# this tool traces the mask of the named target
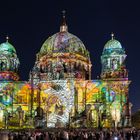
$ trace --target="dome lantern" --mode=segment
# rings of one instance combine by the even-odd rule
[[[62,15],[62,22],[60,28],[60,32],[67,32],[68,31],[68,27],[66,23],[66,19],[65,15],[66,11],[64,9],[62,12],[63,17]]]

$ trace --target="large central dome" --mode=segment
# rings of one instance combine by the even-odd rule
[[[79,38],[72,34],[68,32],[68,27],[66,23],[65,15],[63,15],[63,19],[60,27],[60,32],[57,33],[48,38],[43,44],[40,50],[40,51],[39,55],[42,56],[47,55],[47,56],[57,53],[64,53],[62,54],[68,53],[77,54],[82,56],[87,59],[89,59],[89,54],[88,49],[87,51],[83,43]]]
[[[68,27],[66,23],[65,16],[64,14],[63,17],[62,23],[60,27],[60,32],[57,33],[48,38],[43,44],[41,48],[39,53],[37,53],[37,57],[33,70],[35,76],[36,74],[36,78],[37,80],[38,71],[40,74],[39,79],[43,81],[48,80],[70,79],[82,79],[86,80],[91,79],[91,66],[92,66],[90,61],[89,52],[86,48],[83,43],[79,38],[72,34],[68,32]]]
[[[85,47],[83,43],[79,38],[72,34],[68,32],[64,31],[65,32],[60,32],[55,34],[47,39],[43,44],[40,51],[40,54],[43,55],[55,53],[76,53],[86,57],[89,57],[89,54]]]

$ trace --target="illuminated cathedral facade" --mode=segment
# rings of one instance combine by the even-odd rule
[[[79,127],[94,128],[106,128],[129,127],[131,126],[131,104],[129,101],[129,86],[130,82],[128,79],[128,71],[125,65],[126,54],[124,49],[119,41],[115,39],[112,33],[111,38],[104,46],[101,58],[102,69],[100,78],[93,80],[91,78],[91,69],[92,65],[89,52],[79,38],[68,32],[68,27],[65,20],[65,15],[63,15],[63,20],[59,30],[61,31],[49,37],[43,44],[40,50],[36,55],[36,60],[34,66],[29,74],[29,81],[19,81],[18,70],[20,62],[17,56],[15,48],[10,44],[8,40],[4,43],[0,44],[0,128],[51,128],[66,127],[75,128]]]

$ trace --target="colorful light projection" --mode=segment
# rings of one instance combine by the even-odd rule
[[[1,103],[2,103],[7,106],[11,106],[11,104],[15,104],[16,106],[16,104],[21,105],[19,104],[25,105],[23,104],[27,105],[28,103],[28,98],[30,94],[29,95],[30,91],[30,87],[28,83],[27,84],[23,82],[1,82],[0,85],[1,99]]]
[[[98,114],[100,114],[100,122],[102,126],[106,120],[101,119],[103,114],[106,112],[106,118],[108,119],[107,115],[111,115],[112,120],[115,120],[115,125],[121,121],[121,116],[125,110],[124,110],[126,103],[126,96],[128,83],[127,81],[121,82],[123,81],[103,81],[99,80],[87,81],[82,80],[78,81],[70,80],[53,80],[46,82],[42,82],[34,87],[33,106],[33,111],[34,113],[40,102],[41,107],[45,115],[45,119],[47,119],[47,127],[64,126],[68,123],[70,117],[75,116],[75,112],[76,110],[79,114],[83,112],[86,108],[89,120],[96,123],[92,124],[96,127],[99,123],[99,118]],[[13,83],[9,82],[4,82],[0,84],[1,97],[0,97],[1,103],[9,113],[14,113],[17,117],[18,115],[17,109],[20,105],[25,115],[30,115],[31,97],[31,87],[28,83],[20,82],[15,82]],[[4,112],[0,119],[4,118]],[[13,119],[8,120],[13,122]],[[40,93],[40,99],[38,98]],[[14,122],[17,120],[15,118]],[[35,116],[36,114],[32,115]],[[13,125],[13,123],[10,124]]]
[[[112,34],[112,39],[110,40],[105,44],[101,58],[102,66],[102,71],[101,75],[102,79],[115,79],[113,78],[118,79],[116,78],[128,79],[128,72],[125,66],[125,62],[126,56],[125,51],[121,44],[118,40],[114,39],[114,34]]]
[[[111,118],[114,120],[114,112],[115,114],[117,119],[116,119],[115,123],[117,123],[121,121],[121,117],[123,113],[124,115],[125,110],[122,109],[124,109],[126,105],[126,101],[127,91],[128,81],[106,81],[98,80],[94,80],[92,81],[77,81],[75,85],[76,86],[77,94],[77,105],[76,109],[79,114],[86,109],[88,113],[92,112],[91,116],[90,117],[96,124],[97,125],[99,117],[99,116],[96,115],[100,113],[100,120],[102,125],[104,125],[104,120],[101,119],[101,116],[105,114],[106,118],[109,121],[111,126],[111,120],[108,119]],[[108,123],[107,125],[109,125]]]
[[[19,117],[18,119],[19,114],[18,109],[20,105],[24,113],[24,115],[27,114],[29,114],[29,110],[30,102],[29,103],[30,89],[29,84],[25,82],[14,82],[2,81],[0,84],[0,96],[1,118],[0,117],[1,122],[0,123],[2,128],[5,124],[4,125],[5,121],[2,121],[6,118],[4,117],[8,118],[8,122],[11,126],[11,127],[18,123]],[[11,116],[13,117],[10,117]]]
[[[48,55],[54,53],[71,53],[80,54],[84,56],[89,58],[89,53],[86,49],[84,45],[80,39],[74,35],[68,32],[60,32],[58,33],[57,33],[47,39],[42,46],[40,52],[41,55],[48,54]]]
[[[69,33],[65,24],[66,30],[60,30],[60,32],[55,34],[47,39],[42,46],[40,51],[37,55],[37,58],[33,70],[30,74],[30,84],[26,82],[15,82],[19,78],[17,74],[19,63],[14,47],[8,43],[8,41],[0,45],[0,81],[1,79],[0,88],[0,102],[2,105],[0,118],[1,122],[6,117],[12,127],[15,124],[20,126],[22,125],[27,127],[29,121],[28,117],[32,118],[36,123],[38,118],[48,127],[64,127],[70,122],[74,124],[80,121],[88,127],[97,127],[100,125],[103,127],[111,127],[113,121],[115,121],[115,127],[121,120],[123,115],[125,114],[126,108],[128,88],[129,83],[127,70],[125,67],[125,59],[126,57],[125,52],[119,41],[115,40],[112,35],[112,40],[107,42],[104,48],[101,59],[102,63],[102,69],[101,80],[91,80],[91,64],[88,49],[87,51],[82,41],[77,37]],[[43,113],[39,113],[41,109]],[[87,122],[83,122],[85,118]],[[37,114],[42,114],[41,117]]]
[[[19,78],[18,74],[11,71],[10,72],[6,71],[4,72],[0,72],[0,80],[9,80],[14,81],[12,80],[17,81],[19,80]]]
[[[91,70],[91,63],[89,57],[89,53],[86,49],[83,43],[79,38],[74,35],[69,33],[70,32],[60,32],[53,35],[46,40],[42,46],[39,53],[37,55],[37,60],[33,69],[34,76],[37,75],[38,71],[40,71],[40,80],[44,81],[51,80],[59,80],[72,78],[81,79],[89,79]]]
[[[68,123],[69,119],[69,113],[71,112],[74,105],[74,84],[73,80],[54,80],[50,82],[41,83],[41,93],[40,91],[41,99],[41,106],[44,110],[47,115],[47,126],[50,127],[54,127],[58,124],[64,126]],[[35,95],[36,97],[38,96],[36,95]]]

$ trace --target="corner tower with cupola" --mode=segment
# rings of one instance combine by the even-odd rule
[[[115,122],[115,126],[125,127],[127,126],[131,126],[131,119],[130,121],[131,115],[131,108],[132,104],[129,101],[129,96],[128,92],[129,88],[129,85],[131,81],[128,80],[128,71],[126,68],[125,61],[127,54],[126,56],[125,51],[124,49],[119,41],[115,39],[113,32],[111,35],[111,40],[108,41],[105,45],[102,53],[101,60],[102,67],[101,76],[101,80],[102,80],[107,84],[107,88],[109,96],[109,102],[105,105],[112,109],[108,112],[110,112],[111,117],[114,121]],[[114,91],[116,92],[111,92]],[[112,97],[113,95],[113,99]]]
[[[112,32],[111,36],[112,36],[111,40],[110,40],[105,44],[101,58],[102,68],[101,78],[104,79],[113,79],[128,78],[128,72],[125,66],[125,62],[126,56],[125,51],[120,42],[114,38],[114,34]]]
[[[7,36],[6,38],[6,42],[5,42],[1,44],[0,45],[0,80],[5,81],[3,80],[8,81],[15,81],[19,80],[19,77],[17,73],[18,71],[19,64],[19,60],[17,56],[16,51],[13,45],[10,44],[8,40],[10,39]]]

